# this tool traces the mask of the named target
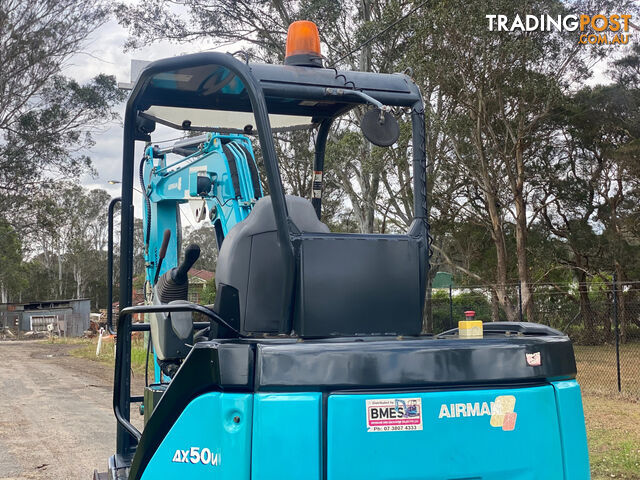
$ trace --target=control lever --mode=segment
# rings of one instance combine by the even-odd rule
[[[193,329],[193,322],[191,312],[185,311],[175,311],[171,313],[157,312],[150,319],[151,338],[158,363],[163,373],[171,377],[174,376],[181,362],[188,354],[194,342]],[[154,305],[170,304],[171,305],[188,303],[188,272],[200,256],[200,246],[191,243],[185,250],[183,262],[160,276],[154,290]],[[166,234],[165,239],[170,238]]]
[[[188,272],[199,257],[200,253],[200,247],[195,244],[191,244],[186,248],[183,262],[178,266],[164,273],[159,279],[156,285],[156,291],[158,300],[162,303],[167,303],[177,300],[188,300]]]
[[[188,281],[188,272],[198,259],[200,254],[200,247],[196,244],[191,244],[186,248],[183,262],[175,269],[172,269],[172,278],[175,283],[184,283]]]
[[[163,239],[159,253],[158,266],[156,270],[153,284],[156,285],[158,281],[159,274],[163,261],[165,257],[171,235],[170,229],[166,229],[163,235]]]

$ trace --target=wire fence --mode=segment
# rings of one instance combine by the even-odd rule
[[[532,288],[532,303],[523,298],[519,284],[506,287],[506,298],[501,301],[495,291],[489,286],[452,287],[431,290],[431,310],[427,327],[436,334],[457,327],[458,320],[465,320],[465,311],[475,311],[475,318],[486,322],[497,321],[530,321],[547,325],[568,334],[573,341],[578,369],[578,378],[584,391],[595,393],[605,393],[620,392],[640,398],[640,282],[611,282],[584,284],[551,284],[537,285]]]

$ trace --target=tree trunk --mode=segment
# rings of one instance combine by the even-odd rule
[[[362,233],[373,233],[375,224],[376,199],[378,194],[380,179],[380,173],[375,169],[370,173],[366,170],[361,160],[360,165],[360,172],[361,178],[359,184],[360,184],[362,201],[359,218],[360,229]],[[368,72],[371,71],[371,47],[368,45],[362,48],[360,55],[360,71]],[[362,0],[362,4],[363,22],[371,22],[371,0]],[[370,161],[372,147],[370,142],[363,137],[363,146],[364,162]]]
[[[78,299],[83,297],[82,284],[82,273],[79,269],[76,276],[76,298]]]
[[[423,322],[422,331],[423,334],[429,333],[433,333],[432,299],[432,293],[431,282],[428,278],[427,283],[427,287],[425,297],[425,301],[423,315],[422,324]]]
[[[586,284],[587,277],[584,270],[581,269],[576,272],[578,277],[579,285],[578,289],[579,293],[580,311],[583,321],[585,332],[583,341],[588,344],[596,344],[597,342],[595,327],[594,315],[589,296],[588,288]]]
[[[522,299],[522,307],[526,316],[526,320],[530,322],[535,321],[534,316],[534,309],[533,294],[530,287],[527,256],[526,249],[526,236],[527,232],[526,219],[526,207],[522,196],[516,199],[516,211],[517,215],[516,228],[516,245],[517,263]]]
[[[62,263],[62,257],[59,251],[57,256],[58,264],[58,298],[62,299],[63,295],[63,284]]]
[[[527,227],[526,206],[524,198],[524,163],[522,147],[522,143],[520,140],[516,146],[515,164],[516,166],[516,175],[515,182],[512,187],[515,202],[516,214],[516,244],[517,264],[521,290],[522,300],[522,307],[526,314],[526,320],[530,322],[534,322],[533,294],[530,288],[527,255],[526,249],[527,245]]]
[[[495,290],[493,288],[491,291],[491,306],[492,322],[496,322],[499,321],[499,304],[498,297]]]
[[[370,71],[371,65],[371,49],[370,45],[366,45],[361,49],[360,60],[360,71],[366,72]],[[366,24],[371,21],[371,0],[362,0],[362,6],[363,20]]]
[[[434,333],[433,317],[432,304],[432,284],[438,269],[434,268],[430,268],[427,277],[426,287],[425,302],[423,313],[423,322],[422,333]]]
[[[496,199],[494,195],[488,193],[487,200],[492,226],[492,236],[496,249],[497,270],[496,273],[497,281],[494,289],[499,303],[505,312],[508,321],[518,321],[518,314],[517,310],[513,305],[507,294],[507,270],[508,272],[507,262],[508,256],[502,221],[498,212]]]
[[[474,147],[478,156],[480,169],[476,172],[478,185],[483,191],[489,216],[491,236],[496,248],[496,282],[494,288],[499,303],[505,312],[508,321],[518,321],[517,312],[507,294],[508,255],[506,246],[505,233],[503,227],[503,220],[498,207],[497,188],[492,180],[489,163],[484,147],[482,129],[483,93],[480,89],[477,94],[478,98],[478,113],[476,117],[473,138]]]
[[[613,302],[613,296],[611,296],[611,301],[609,311],[605,312],[603,316],[603,340],[606,342],[610,342],[612,339],[612,334]],[[609,296],[607,292],[607,299],[609,299]]]

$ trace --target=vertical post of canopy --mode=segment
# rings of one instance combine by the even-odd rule
[[[322,192],[322,185],[324,169],[324,163],[327,139],[333,119],[325,119],[320,124],[317,135],[315,145],[314,170],[314,174],[312,190],[312,203],[317,215],[318,219],[321,220]]]
[[[427,212],[427,199],[426,194],[427,190],[426,157],[424,110],[422,98],[413,105],[411,112],[412,126],[413,179],[414,201],[414,219],[409,232],[410,235],[423,237],[424,247],[421,252],[420,267],[420,288],[423,303],[426,295],[427,279],[429,268],[429,228]]]
[[[277,230],[277,235],[282,253],[282,258],[285,275],[280,293],[281,297],[290,305],[294,287],[295,272],[293,243],[290,234],[290,223],[277,158],[266,102],[262,88],[255,79],[246,65],[230,57],[225,57],[226,65],[243,83],[249,95],[251,106],[257,126],[274,212]],[[287,333],[291,330],[292,316],[290,311],[280,321],[280,332]]]
[[[121,201],[120,286],[119,309],[121,310],[131,305],[132,293],[133,261],[133,180],[135,145],[136,112],[135,107],[135,99],[133,95],[128,101],[125,114],[123,138],[123,160]],[[116,415],[120,414],[129,421],[130,413],[130,354],[131,342],[129,316],[121,316],[117,327],[116,366],[114,374],[114,381],[115,385],[113,402]],[[137,442],[119,422],[117,426],[116,447],[117,456],[130,457]]]
[[[266,104],[262,90],[243,64],[234,59],[241,71],[235,72],[245,85],[247,90],[258,129],[258,134],[264,160],[266,173],[273,205],[276,222],[278,238],[281,244],[287,251],[285,256],[287,263],[289,256],[293,262],[293,246],[289,234],[290,233],[288,215],[283,187],[277,161],[277,156],[274,143]]]
[[[427,210],[427,200],[426,196],[427,186],[426,169],[424,107],[421,99],[413,105],[411,114],[412,122],[412,139],[413,161],[413,179],[414,201],[414,220],[418,220],[412,226],[410,234],[418,234],[426,238],[428,235]]]

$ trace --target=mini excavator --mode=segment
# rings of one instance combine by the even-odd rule
[[[303,20],[290,25],[285,65],[251,63],[228,53],[199,53],[152,62],[141,72],[127,103],[124,124],[120,250],[120,311],[118,316],[113,406],[117,424],[116,447],[104,473],[94,472],[94,480],[224,479],[243,480],[534,480],[584,480],[590,478],[584,419],[572,344],[567,336],[546,326],[524,322],[485,323],[475,337],[465,337],[459,328],[436,336],[421,332],[429,254],[426,187],[424,104],[417,86],[407,75],[325,69],[316,26]],[[356,108],[362,109],[361,132],[375,145],[390,146],[398,139],[398,114],[405,115],[412,127],[413,221],[406,234],[333,234],[322,221],[322,182],[326,144],[332,122]],[[217,292],[213,306],[188,302],[188,271],[198,259],[199,246],[189,245],[181,262],[179,204],[189,203],[197,221],[211,222],[219,253],[215,275]],[[274,145],[275,131],[316,128],[312,199],[285,195]],[[136,171],[142,186],[147,305],[132,306],[133,248],[133,184]],[[155,374],[142,395],[131,395],[131,334],[149,332]],[[157,123],[187,132],[189,136],[167,147],[151,142]],[[139,431],[130,417],[135,403],[144,414],[144,428]],[[134,160],[136,141],[147,145],[137,169]],[[149,323],[132,323],[133,314],[147,314]],[[254,145],[264,164],[258,170]],[[260,184],[266,175],[267,195]]]

